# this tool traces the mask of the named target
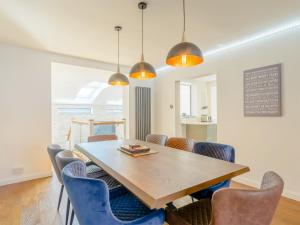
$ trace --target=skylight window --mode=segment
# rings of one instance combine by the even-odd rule
[[[78,101],[89,103],[93,102],[94,100],[99,94],[101,92],[110,85],[100,82],[98,82],[94,81],[90,83],[81,88],[77,94],[75,100]]]
[[[77,98],[90,98],[93,93],[94,93],[96,88],[85,87],[81,89],[80,90],[77,95]]]

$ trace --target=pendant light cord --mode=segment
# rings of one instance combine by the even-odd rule
[[[186,19],[185,4],[185,0],[183,0],[183,29],[182,42],[186,41],[185,40],[185,36],[186,26]]]
[[[184,18],[183,23],[183,32],[185,32],[186,28],[185,15],[185,0],[183,0],[183,20]]]
[[[144,46],[143,48],[144,42],[144,31],[143,27],[144,23],[144,15],[143,17],[144,8],[142,8],[142,50],[141,61],[144,61]]]
[[[120,51],[119,48],[119,32],[120,30],[119,29],[117,30],[118,34],[118,66],[117,71],[120,72],[119,59],[120,52],[119,54]]]

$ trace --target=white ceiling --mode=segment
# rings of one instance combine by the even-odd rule
[[[116,63],[116,43],[117,37],[113,27],[117,25],[123,25],[123,30],[121,34],[121,64],[130,66],[138,61],[140,57],[141,44],[140,23],[141,13],[137,6],[138,0],[14,0],[0,0],[0,41],[27,47],[108,62]],[[194,42],[204,51],[218,47],[223,44],[244,38],[255,33],[258,33],[278,25],[284,24],[299,18],[300,12],[300,0],[186,0],[187,16],[187,39]],[[181,39],[182,23],[182,0],[148,0],[149,5],[145,12],[145,60],[156,66],[163,65],[168,50]]]

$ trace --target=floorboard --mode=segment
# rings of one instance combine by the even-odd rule
[[[4,186],[0,187],[0,225],[63,225],[65,220],[66,195],[63,196],[62,204],[59,213],[56,209],[60,186],[56,178],[44,178],[11,185]],[[300,202],[282,197],[275,216],[271,225],[300,225]],[[187,197],[174,202],[178,206],[190,203],[191,199]],[[232,182],[232,188],[241,188],[245,189],[252,188],[247,186]],[[75,218],[74,225],[79,225]]]

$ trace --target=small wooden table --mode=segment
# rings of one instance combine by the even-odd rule
[[[135,140],[120,140],[116,141],[110,141],[86,143],[79,144],[74,147],[83,153],[112,176],[133,193],[150,208],[160,208],[177,199],[201,190],[249,171],[249,167],[223,161],[193,153],[153,144]],[[159,152],[154,154],[137,157],[134,157],[117,150],[122,144],[137,144],[146,145]]]

